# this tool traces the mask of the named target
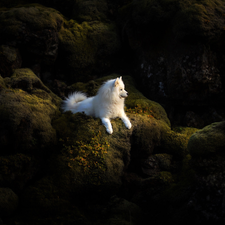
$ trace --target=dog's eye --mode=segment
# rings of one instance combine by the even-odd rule
[[[121,92],[123,89],[120,89]]]

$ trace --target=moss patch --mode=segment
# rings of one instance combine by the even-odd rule
[[[2,31],[2,35],[8,37],[15,37],[21,32],[21,28],[23,24],[27,24],[28,26],[34,30],[45,29],[50,29],[59,30],[62,23],[64,19],[63,18],[57,10],[50,8],[45,7],[37,4],[32,4],[34,5],[29,5],[22,7],[15,8],[2,10],[0,12],[0,30]]]
[[[6,88],[4,80],[1,75],[0,78],[0,90],[4,88]]]
[[[59,47],[65,57],[61,59],[74,71],[79,73],[92,70],[94,66],[102,60],[113,55],[118,51],[120,47],[120,43],[119,38],[115,24],[111,23],[104,23],[96,21],[90,22],[83,22],[80,24],[73,20],[68,20],[70,21],[65,21],[65,23],[59,34],[60,45]]]
[[[189,139],[190,139],[191,135],[197,131],[199,129],[187,127],[177,127],[172,130],[167,130],[164,134],[163,132],[162,142],[162,146],[167,153],[172,154],[178,156],[182,156],[182,157],[188,153],[187,147]]]
[[[212,153],[216,153],[224,150],[225,144],[224,139],[225,141],[225,122],[217,122],[210,125],[209,125],[193,134],[190,139],[188,143],[188,148],[192,156],[204,156],[208,155]]]
[[[58,112],[58,106],[61,100],[46,87],[42,83],[33,73],[30,69],[18,69],[11,78],[5,78],[5,82],[8,87],[16,87],[16,89],[5,89],[1,90],[0,99],[0,103],[1,139],[1,144],[2,150],[7,148],[13,151],[21,150],[24,151],[30,151],[52,145],[56,140],[56,134],[51,125],[51,120]]]

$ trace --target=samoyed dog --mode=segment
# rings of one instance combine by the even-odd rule
[[[122,77],[106,81],[99,89],[96,96],[91,97],[87,97],[84,93],[80,92],[76,92],[70,95],[63,101],[62,108],[65,111],[72,111],[72,113],[82,112],[89,116],[100,118],[108,133],[111,134],[113,133],[112,125],[111,124],[110,119],[118,117],[124,122],[126,128],[130,129],[132,125],[131,125],[130,121],[126,115],[124,109],[124,101],[127,96],[128,98],[128,93],[125,89],[125,86],[122,80]]]

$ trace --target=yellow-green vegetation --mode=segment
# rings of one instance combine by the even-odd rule
[[[143,107],[139,104],[136,104],[138,105],[134,108],[129,108],[125,107],[125,111],[129,113],[136,114],[147,115],[147,117],[149,117],[153,118],[154,116],[149,113],[153,113],[154,112],[147,107]]]
[[[171,173],[167,171],[163,171],[159,173],[158,177],[163,183],[168,185],[169,184],[173,183],[174,181],[173,177]]]
[[[37,97],[40,99],[52,102],[57,106],[59,106],[61,102],[61,100],[58,96],[51,92],[51,90],[46,87],[43,83],[34,73],[31,69],[27,68],[22,68],[20,69],[16,69],[10,78],[6,78],[5,81],[6,85],[10,88],[15,88],[19,90],[23,90]]]
[[[93,133],[92,137],[87,141],[86,142],[81,140],[79,141],[74,140],[75,144],[73,142],[71,146],[71,141],[67,140],[61,140],[63,143],[63,149],[62,151],[65,158],[66,156],[66,161],[68,161],[68,167],[73,168],[80,168],[81,172],[86,180],[87,183],[96,184],[100,184],[102,180],[101,174],[102,175],[105,171],[106,169],[105,156],[107,153],[109,146],[110,146],[106,139],[101,137],[102,135],[100,131],[96,134]],[[69,145],[67,144],[70,143]]]
[[[188,143],[189,139],[193,133],[194,133],[199,129],[187,127],[177,127],[172,130],[168,129],[165,133],[162,133],[162,145],[168,153],[177,155],[178,156],[182,156],[182,157],[188,153],[187,148]]]

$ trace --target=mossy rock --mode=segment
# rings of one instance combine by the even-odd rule
[[[24,154],[18,153],[19,154],[4,156],[0,156],[0,182],[1,186],[8,187],[12,187],[14,191],[15,190],[17,191],[21,191],[27,183],[29,181],[35,176],[38,170],[40,162],[39,162],[32,157]]]
[[[183,127],[177,127],[172,130],[168,130],[164,133],[162,135],[162,140],[161,144],[163,149],[164,147],[164,151],[167,153],[181,157],[189,153],[187,148],[189,139],[190,139],[191,135],[197,131],[199,130],[197,128]]]
[[[4,80],[2,76],[0,76],[0,90],[4,88],[6,88]]]
[[[97,21],[89,22],[84,21],[80,24],[73,20],[68,20],[70,21],[66,21],[63,27],[60,31],[59,36],[60,43],[59,48],[61,52],[61,57],[59,57],[59,63],[64,65],[63,69],[63,73],[68,73],[67,78],[68,79],[76,80],[74,74],[83,78],[79,80],[89,80],[84,76],[88,76],[90,72],[94,70],[99,71],[103,68],[110,66],[111,62],[110,63],[109,58],[116,54],[120,48],[120,41],[117,29],[114,23],[105,23]],[[67,64],[68,69],[65,68]],[[73,72],[71,74],[71,68]]]
[[[11,78],[5,78],[5,82],[8,87],[16,87],[15,89],[9,88],[1,90],[0,97],[0,103],[1,137],[1,151],[7,151],[9,154],[9,150],[14,152],[21,151],[27,151],[29,152],[35,149],[39,150],[48,146],[48,147],[56,143],[56,135],[55,131],[52,127],[51,122],[52,117],[59,113],[58,108],[60,101],[61,100],[46,87],[43,84],[30,69],[18,69]]]
[[[2,76],[3,77],[11,76],[12,74],[14,69],[22,67],[21,66],[22,62],[21,57],[19,53],[18,49],[15,48],[10,46],[5,45],[1,45],[0,48],[0,73]]]
[[[223,29],[225,6],[223,0],[216,0],[212,1],[204,0],[199,1],[195,0],[188,1],[178,0],[142,0],[140,1],[134,1],[130,2],[119,10],[119,20],[121,23],[123,28],[127,29],[132,26],[134,30],[132,31],[138,30],[145,34],[149,35],[148,30],[153,28],[155,35],[151,35],[154,41],[168,34],[168,28],[172,31],[177,38],[194,41],[196,39],[205,41],[215,37],[223,33]]]
[[[1,38],[7,38],[11,40],[13,38],[17,38],[23,29],[24,24],[25,24],[33,30],[49,29],[58,30],[59,30],[64,20],[62,16],[57,10],[50,8],[45,7],[37,4],[32,4],[34,5],[26,5],[22,7],[13,8],[9,9],[5,9],[0,11],[0,26]]]
[[[9,80],[6,77],[5,81],[6,85],[10,88],[19,89],[21,89],[31,94],[33,94],[40,98],[52,101],[56,106],[60,106],[61,99],[56,95],[48,88],[44,85],[42,81],[33,73],[33,71],[28,68],[23,68],[19,69],[16,69],[12,75]]]
[[[222,122],[217,122],[207,126],[193,134],[190,138],[189,142],[188,143],[188,148],[192,156],[200,156],[204,157],[211,154],[216,154],[224,150],[225,146],[225,123],[224,121]]]
[[[105,212],[107,213],[111,216],[105,224],[110,225],[126,225],[133,224],[131,225],[139,224],[143,224],[143,215],[140,207],[132,202],[130,202],[124,199],[120,198],[116,196],[112,196],[108,204],[109,206],[107,211]]]
[[[56,211],[58,207],[63,207],[72,202],[79,204],[85,204],[85,200],[98,202],[100,196],[105,199],[117,193],[122,184],[123,174],[128,168],[131,162],[131,158],[136,154],[137,157],[147,157],[154,154],[160,162],[163,170],[158,173],[156,177],[151,178],[152,182],[157,182],[164,186],[168,186],[174,183],[174,175],[165,170],[170,170],[171,157],[179,155],[184,158],[187,140],[191,132],[180,128],[179,133],[182,129],[183,135],[171,130],[169,121],[163,108],[158,103],[148,100],[135,89],[131,76],[123,76],[126,87],[130,94],[126,101],[130,98],[129,109],[127,106],[127,114],[130,119],[132,124],[132,129],[128,130],[119,118],[111,120],[114,132],[110,136],[106,131],[99,118],[94,118],[81,113],[72,114],[71,112],[64,113],[52,121],[52,125],[56,131],[59,140],[58,149],[55,154],[50,157],[48,165],[49,170],[45,177],[44,177],[29,187],[24,193],[25,202],[33,207],[41,208],[45,211]],[[101,78],[85,83],[77,83],[71,86],[75,92],[77,90],[87,92],[91,95],[95,95],[102,82],[120,76],[114,73],[113,75]],[[127,222],[127,219],[122,216],[120,221]],[[109,221],[115,221],[113,216]],[[162,153],[158,153],[159,147]],[[157,154],[153,151],[157,149]]]
[[[77,0],[75,3],[73,13],[73,19],[75,19],[81,22],[86,21],[96,21],[94,20],[102,21],[106,21],[107,19],[108,10],[107,1],[103,0]]]
[[[57,176],[62,179],[67,179],[67,184],[71,177],[74,177],[73,187],[72,189],[78,192],[83,192],[84,188],[88,186],[91,190],[100,185],[110,189],[111,190],[118,188],[121,184],[121,176],[124,166],[123,158],[127,158],[129,154],[130,144],[128,140],[128,135],[124,135],[131,131],[126,130],[115,136],[120,136],[120,138],[114,137],[110,139],[108,134],[106,132],[104,127],[101,123],[100,119],[95,119],[80,113],[74,114],[67,112],[53,122],[53,125],[61,139],[63,147],[61,154],[58,158],[58,162],[62,168]],[[117,127],[114,132],[119,132]]]
[[[11,189],[7,188],[0,188],[0,216],[11,216],[17,208],[18,206],[18,197]]]
[[[183,156],[186,149],[187,140],[190,136],[171,131],[170,124],[165,111],[158,103],[146,99],[134,86],[132,78],[128,76],[123,76],[126,90],[130,93],[125,102],[127,106],[127,114],[130,119],[133,127],[128,131],[120,119],[111,120],[112,126],[114,131],[111,136],[107,133],[99,118],[94,118],[81,113],[72,114],[70,111],[63,114],[52,123],[57,132],[58,136],[61,140],[62,149],[60,154],[53,164],[57,162],[53,168],[61,168],[57,176],[61,180],[65,180],[61,183],[69,183],[73,176],[74,181],[71,183],[72,189],[79,193],[88,188],[93,190],[98,187],[101,187],[101,190],[115,190],[120,187],[122,180],[121,180],[123,172],[128,166],[130,162],[131,149],[133,154],[137,154],[137,157],[145,157],[151,155],[154,151],[156,147],[169,154]],[[96,94],[98,88],[106,80],[118,77],[118,73],[113,75],[97,79],[86,84],[81,82],[72,85],[74,91],[82,91]],[[68,188],[70,185],[64,185]],[[90,85],[93,89],[91,91]]]

